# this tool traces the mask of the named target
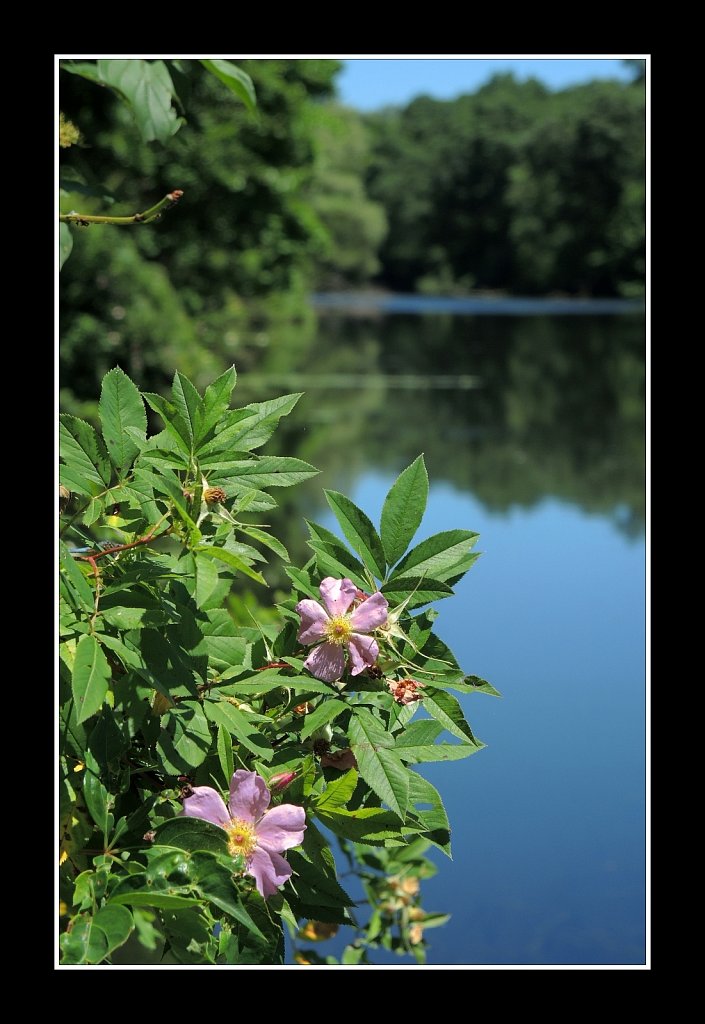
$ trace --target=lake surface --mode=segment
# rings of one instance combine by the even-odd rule
[[[482,557],[458,586],[456,597],[438,604],[437,628],[467,672],[487,678],[503,693],[502,701],[478,694],[460,698],[475,733],[489,745],[470,760],[423,769],[444,796],[453,830],[453,862],[434,851],[439,874],[422,885],[426,910],[453,913],[447,926],[428,932],[430,965],[639,965],[645,960],[644,735],[645,677],[644,592],[644,317],[640,311],[566,310],[453,312],[394,313],[367,304],[341,313],[329,299],[316,336],[296,352],[266,351],[259,374],[242,374],[239,399],[256,400],[297,389],[306,393],[280,441],[282,452],[312,461],[323,473],[286,500],[278,524],[295,560],[307,559],[301,513],[336,529],[320,494],[323,486],[345,491],[377,522],[385,493],[399,471],[423,450],[431,482],[428,515],[417,538],[457,527],[479,531]],[[316,947],[322,955],[339,953],[347,937],[341,935]],[[371,960],[382,965],[408,962],[373,950]]]

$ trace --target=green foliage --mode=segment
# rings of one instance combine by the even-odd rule
[[[284,922],[293,939],[317,922],[329,929],[353,926],[359,935],[343,956],[344,963],[366,963],[366,949],[380,945],[423,959],[422,929],[444,919],[419,910],[417,880],[433,871],[423,853],[431,844],[450,854],[450,828],[439,793],[412,767],[423,761],[462,759],[481,748],[465,719],[460,701],[447,691],[496,693],[488,683],[460,672],[452,655],[430,629],[434,615],[409,610],[453,592],[447,581],[463,575],[476,534],[461,530],[435,536],[403,555],[426,507],[427,478],[421,457],[402,473],[387,497],[380,534],[363,510],[338,491],[325,494],[359,560],[332,533],[310,523],[312,557],[306,567],[285,566],[295,590],[283,599],[271,621],[254,615],[242,626],[227,610],[230,586],[244,577],[266,585],[267,559],[287,556],[284,546],[251,518],[276,504],[268,489],[290,487],[316,472],[306,462],[255,453],[297,403],[298,395],[230,408],[236,373],[230,368],[201,393],[182,372],[175,373],[169,398],[142,393],[122,370],[114,367],[103,379],[99,408],[100,430],[70,415],[61,418],[62,477],[73,492],[62,512],[60,572],[61,830],[62,963],[75,963],[273,964],[282,962]],[[304,807],[307,824],[302,845],[286,853],[292,876],[268,901],[258,895],[246,853],[231,852],[227,831],[210,821],[180,815],[181,801],[196,786],[224,788],[241,767],[271,781],[272,801]],[[369,670],[330,683],[316,678],[303,666],[306,649],[297,639],[297,599],[315,597],[331,562],[356,565],[362,586],[387,593],[388,619],[374,631],[380,654]],[[374,927],[358,925],[352,900],[338,880],[335,858],[316,821],[338,838],[347,856],[354,858],[372,904]],[[145,403],[159,415],[161,431],[149,433]],[[410,705],[398,697],[399,686],[415,692]],[[414,718],[421,706],[432,718]]]
[[[400,290],[444,293],[486,288],[536,294],[557,291],[587,295],[638,295],[644,281],[645,183],[644,117],[645,103],[643,83],[598,82],[552,93],[533,79],[520,84],[510,75],[498,75],[476,92],[448,102],[419,97],[402,109],[390,109],[366,117],[373,139],[368,176],[369,196],[384,207],[390,229],[380,251],[382,282]]]

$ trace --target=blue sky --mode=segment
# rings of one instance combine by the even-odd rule
[[[513,72],[518,79],[536,77],[550,87],[557,89],[599,78],[613,78],[629,81],[632,75],[619,58],[508,58],[440,59],[436,58],[358,59],[344,60],[344,69],[338,77],[339,94],[343,103],[364,110],[373,110],[388,104],[404,104],[421,93],[440,99],[447,99],[475,90],[496,73]]]

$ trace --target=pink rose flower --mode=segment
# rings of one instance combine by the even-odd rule
[[[218,791],[208,786],[193,787],[183,804],[183,814],[206,820],[224,829],[228,836],[228,851],[232,856],[242,855],[245,859],[246,873],[254,877],[258,891],[266,899],[288,880],[292,873],[291,867],[280,854],[287,849],[301,845],[305,828],[305,808],[290,804],[282,804],[269,810],[270,792],[264,780],[258,773],[239,770],[233,774],[230,785],[230,797],[227,808]]]
[[[295,609],[302,618],[298,638],[300,642],[307,644],[323,641],[311,651],[304,665],[315,677],[331,683],[341,678],[345,669],[345,647],[348,651],[350,672],[353,676],[374,665],[379,654],[378,643],[367,634],[385,623],[388,616],[388,602],[380,592],[376,592],[357,605],[350,615],[346,614],[355,600],[359,600],[359,591],[350,579],[327,577],[321,583],[319,588],[325,607],[315,600],[307,599],[300,601]]]

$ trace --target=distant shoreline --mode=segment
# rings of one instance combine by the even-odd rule
[[[535,315],[607,315],[626,313],[645,313],[645,303],[643,299],[553,297],[524,297],[489,295],[467,296],[434,296],[392,293],[381,291],[324,292],[311,295],[311,303],[317,311],[344,311],[353,315],[416,314],[450,313],[462,315],[528,316]]]

